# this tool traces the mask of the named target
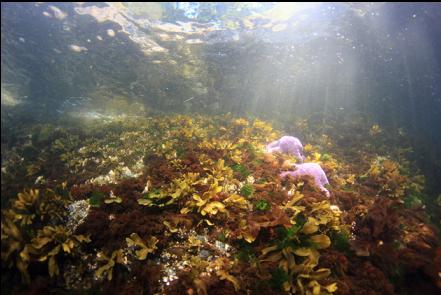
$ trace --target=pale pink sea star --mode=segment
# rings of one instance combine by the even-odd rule
[[[280,174],[280,178],[284,178],[288,176],[291,176],[297,179],[301,178],[303,176],[311,176],[314,180],[314,184],[328,197],[330,196],[330,192],[324,186],[330,184],[325,173],[319,164],[315,163],[304,163],[302,164],[293,164],[293,167],[297,170],[293,171],[285,171]]]
[[[291,136],[284,136],[277,140],[272,142],[266,146],[266,151],[270,153],[274,152],[278,152],[290,154],[294,155],[298,160],[301,164],[302,163],[304,159],[303,152],[303,148],[302,144],[298,138]]]

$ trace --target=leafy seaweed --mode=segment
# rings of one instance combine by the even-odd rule
[[[277,229],[276,230],[280,240],[283,240],[291,238],[302,228],[300,225],[296,224],[289,228],[288,229],[282,226],[277,227]]]
[[[221,242],[225,242],[226,240],[226,236],[224,232],[222,232],[217,236],[217,240],[219,240]]]
[[[322,154],[321,156],[321,160],[327,161],[328,160],[331,158],[330,155],[325,153],[326,154]]]
[[[254,189],[252,185],[248,184],[246,184],[241,188],[240,192],[242,196],[249,197],[254,193]]]
[[[350,241],[349,243],[350,236],[348,232],[344,231],[339,231],[341,232],[332,232],[330,235],[333,247],[340,252],[349,253],[351,249],[350,246]]]
[[[252,261],[256,260],[257,257],[256,256],[253,250],[252,246],[251,246],[248,244],[243,244],[243,245],[240,249],[236,255],[236,258],[240,260],[241,261],[249,263]]]
[[[304,247],[314,247],[313,243],[305,236],[298,236],[297,239],[293,239],[300,231],[303,227],[306,222],[306,218],[303,214],[299,214],[296,218],[296,224],[295,224],[288,228],[282,226],[276,227],[276,231],[278,235],[278,239],[276,241],[277,249],[282,249],[289,246],[293,248]]]
[[[418,194],[413,193],[404,197],[404,203],[405,207],[409,209],[412,208],[416,208],[421,206],[423,202],[422,201],[422,196]]]
[[[303,226],[307,221],[307,218],[302,214],[298,214],[295,219],[297,225],[301,226],[302,228]]]
[[[185,154],[186,150],[185,148],[179,146],[177,147],[176,148],[176,153],[177,157],[180,157]]]
[[[249,170],[244,166],[240,164],[236,164],[232,166],[233,171],[238,172],[239,172],[242,177],[246,177],[250,175],[251,174]]]
[[[92,207],[96,207],[96,208],[100,207],[103,201],[104,195],[102,192],[92,192],[91,197],[89,199],[89,203]]]
[[[266,200],[258,200],[255,204],[255,208],[258,210],[262,211],[266,211],[270,209],[271,208],[271,204]]]
[[[282,285],[289,280],[289,275],[286,271],[281,268],[277,268],[271,272],[270,286],[274,289],[278,290],[282,290]]]
[[[257,152],[255,147],[252,144],[248,143],[244,143],[238,147],[241,149],[244,149],[248,151],[248,152],[253,158],[255,157]]]
[[[258,179],[254,182],[257,184],[262,184],[268,182],[268,179],[264,178],[259,178],[261,179]]]
[[[144,193],[143,197],[145,199],[154,199],[159,198],[161,194],[161,190],[157,188],[152,189],[149,193],[148,191],[145,195]]]

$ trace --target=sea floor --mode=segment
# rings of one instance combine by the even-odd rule
[[[360,119],[346,123],[335,119],[320,127],[311,120],[299,120],[290,124],[291,128],[275,127],[263,120],[238,118],[231,115],[216,116],[198,115],[168,115],[85,121],[81,123],[38,124],[11,129],[9,137],[2,135],[2,205],[1,226],[2,292],[17,294],[64,293],[97,294],[416,294],[435,294],[441,290],[441,250],[439,236],[428,213],[424,179],[411,160],[412,150],[406,144],[401,129],[394,133]],[[310,177],[281,179],[278,174],[291,169],[297,158],[286,154],[264,152],[265,145],[288,133],[302,139],[306,162],[319,163],[329,179],[329,198],[317,188]]]

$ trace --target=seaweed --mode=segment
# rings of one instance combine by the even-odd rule
[[[416,208],[423,206],[423,198],[421,194],[416,193],[414,194],[409,194],[404,197],[403,202],[404,200],[404,205],[407,209]]]
[[[236,164],[232,166],[233,171],[238,172],[244,179],[252,173],[244,166],[240,164]]]
[[[264,211],[269,210],[271,208],[271,204],[266,200],[259,200],[254,204],[256,205],[254,205],[257,210]]]
[[[63,254],[66,255],[80,257],[80,248],[81,244],[90,242],[90,238],[87,236],[71,234],[65,227],[59,226],[54,227],[46,226],[43,229],[39,230],[36,236],[32,240],[27,251],[22,252],[20,256],[25,257],[24,261],[29,261],[32,259],[37,260],[41,262],[48,261],[48,272],[50,277],[61,274],[59,268],[57,261],[57,257]]]
[[[137,259],[141,260],[145,260],[146,259],[148,254],[153,252],[157,249],[156,245],[158,241],[158,239],[153,236],[148,238],[147,244],[147,246],[139,236],[139,235],[135,233],[131,233],[130,237],[126,238],[127,244],[129,248],[132,247],[138,247],[142,249],[135,251]]]
[[[121,204],[122,202],[122,198],[118,197],[113,194],[113,191],[111,191],[111,193],[109,197],[109,198],[104,199],[104,203],[106,204],[110,204],[114,203]]]
[[[243,185],[240,191],[241,195],[246,196],[244,197],[249,197],[253,195],[254,191],[254,190],[253,186],[249,184],[244,184],[246,185]]]
[[[261,120],[236,119],[229,115],[212,117],[202,116],[167,115],[56,129],[51,125],[37,127],[31,147],[28,142],[16,151],[27,157],[23,163],[17,160],[10,162],[2,190],[12,199],[2,211],[2,271],[12,278],[21,276],[30,285],[22,284],[18,287],[27,291],[40,284],[53,292],[59,286],[76,292],[102,290],[106,292],[158,293],[229,294],[235,293],[266,294],[354,294],[406,292],[414,289],[406,281],[414,276],[417,283],[435,287],[439,280],[438,273],[441,258],[438,233],[429,223],[424,205],[429,201],[424,191],[424,178],[417,174],[405,157],[409,150],[401,148],[387,148],[386,129],[358,122],[348,124],[330,120],[335,127],[321,125],[313,120],[298,121],[295,125],[305,138],[304,152],[307,160],[320,163],[329,178],[331,198],[327,199],[304,182],[281,181],[278,175],[294,158],[284,154],[264,154],[262,146],[283,134]],[[37,158],[29,154],[37,148],[45,148]],[[355,141],[349,135],[358,129]]]
[[[250,245],[245,243],[241,243],[239,246],[239,250],[237,254],[236,255],[237,259],[246,263],[250,263],[254,261],[256,261],[257,257],[253,249]]]
[[[104,197],[104,193],[100,192],[92,192],[92,193],[89,199],[89,203],[92,207],[99,208],[102,204]]]
[[[330,233],[330,238],[332,242],[333,248],[348,255],[350,255],[351,249],[350,239],[350,235],[347,231],[341,230],[343,231],[337,232],[335,231]]]
[[[282,268],[276,268],[275,270],[271,271],[271,275],[270,284],[272,288],[277,290],[282,291],[283,289],[283,285],[288,282],[289,278],[289,274]]]
[[[95,272],[95,277],[99,279],[106,277],[108,281],[112,280],[113,276],[113,270],[116,264],[124,264],[124,255],[122,250],[116,250],[111,253],[111,255],[107,255],[103,252],[98,252],[97,255],[97,261],[102,262],[106,263],[105,264],[99,267]]]

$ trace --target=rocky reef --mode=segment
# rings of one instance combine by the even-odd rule
[[[170,115],[62,123],[58,125],[44,124],[17,128],[13,142],[2,142],[6,148],[2,171],[2,214],[1,218],[2,270],[2,292],[15,294],[51,292],[96,292],[126,294],[142,293],[157,294],[415,294],[424,290],[425,294],[435,294],[440,288],[441,249],[437,231],[425,209],[424,179],[407,158],[409,150],[401,146],[391,149],[385,132],[370,132],[372,128],[364,121],[355,132],[367,140],[339,145],[338,137],[328,135],[307,121],[296,121],[296,133],[304,138],[303,156],[306,164],[299,164],[297,172],[310,167],[314,173],[299,173],[294,177],[279,178],[287,162],[296,163],[298,155],[290,153],[265,153],[265,144],[279,139],[283,131],[274,129],[269,122],[232,116]],[[324,187],[328,182],[333,189],[329,198],[317,189],[317,183]]]

